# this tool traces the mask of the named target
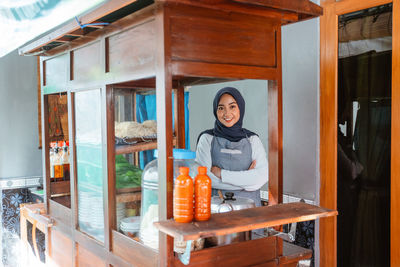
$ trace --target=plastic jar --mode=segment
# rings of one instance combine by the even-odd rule
[[[147,164],[144,169],[142,175],[142,189],[141,212],[141,222],[139,234],[139,238],[145,245],[158,250],[158,229],[153,226],[153,222],[159,221],[158,214],[158,186],[159,182],[158,167],[158,160],[156,159]],[[189,167],[189,174],[192,178],[196,175],[198,165],[195,161],[196,153],[193,151],[182,149],[173,149],[174,181],[178,175],[179,177],[179,167]],[[158,156],[158,152],[156,149],[154,154],[157,159]]]

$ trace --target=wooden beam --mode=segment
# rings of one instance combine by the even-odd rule
[[[174,105],[175,113],[175,130],[177,143],[177,147],[180,148],[185,148],[185,114],[184,93],[184,88],[185,87],[181,86],[176,89],[175,91],[175,107]]]
[[[246,3],[236,3],[230,0],[193,0],[159,0],[159,2],[165,2],[174,3],[185,4],[198,7],[202,7],[211,9],[218,10],[230,13],[231,12],[246,14],[265,17],[276,19],[287,22],[288,21],[293,22],[298,20],[298,15],[294,12],[278,10],[265,6],[261,6],[249,5]]]
[[[32,53],[41,47],[52,42],[61,37],[76,30],[81,29],[75,19],[71,19],[69,23],[62,27],[61,27],[47,35],[27,45],[20,48],[18,53],[21,55]],[[81,24],[87,24],[97,20],[104,16],[124,7],[138,0],[114,0],[112,1],[108,1],[87,14],[80,16],[79,20]]]
[[[306,0],[300,0],[296,1],[290,0],[232,0],[235,2],[250,4],[260,6],[274,8],[278,9],[282,11],[290,11],[295,12],[301,14],[306,14],[315,16],[319,16],[323,14],[323,10],[320,6],[315,4],[310,1]]]
[[[325,8],[325,12],[320,21],[321,44],[320,45],[321,63],[320,106],[320,201],[320,205],[332,209],[337,209],[336,187],[337,165],[337,104],[337,77],[336,73],[338,57],[337,58],[338,22],[338,18],[332,5],[330,8]],[[333,267],[337,265],[337,246],[336,217],[334,218],[327,218],[320,220],[320,266]]]
[[[277,56],[276,54],[277,62],[276,79],[268,81],[268,149],[269,175],[268,192],[269,196],[268,201],[268,205],[274,205],[283,202],[283,138],[282,126],[283,124],[282,105],[282,78],[281,55],[281,32],[279,27],[276,38],[277,42],[276,46]]]

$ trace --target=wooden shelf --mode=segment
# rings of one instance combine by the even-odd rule
[[[327,209],[304,203],[293,203],[281,204],[234,211],[227,213],[212,214],[210,220],[204,222],[178,223],[173,220],[162,221],[154,223],[159,230],[173,237],[179,241],[195,240],[201,238],[222,235],[263,228],[304,221],[313,220],[318,218],[337,215],[337,211]]]
[[[155,141],[143,142],[138,143],[131,145],[119,145],[115,147],[115,152],[117,155],[122,154],[126,154],[143,151],[148,150],[157,149],[157,140],[153,140]],[[176,139],[174,136],[173,140],[173,144],[175,147],[176,143]]]
[[[116,199],[117,203],[121,203],[132,202],[141,200],[141,192],[136,192],[132,193],[126,193],[118,194],[116,195]]]
[[[121,154],[125,154],[137,152],[147,150],[157,149],[157,141],[152,141],[150,142],[144,142],[131,145],[120,145],[116,146],[115,151],[115,152],[117,155]]]

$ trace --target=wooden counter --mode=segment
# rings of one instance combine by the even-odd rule
[[[156,222],[155,225],[159,230],[171,236],[180,241],[193,240],[200,238],[222,235],[281,225],[286,224],[311,220],[323,217],[333,216],[337,215],[337,211],[331,210],[300,202],[294,203],[280,204],[272,206],[266,206],[229,212],[225,213],[212,214],[210,220],[202,222],[182,223],[178,223],[171,219],[166,221]]]

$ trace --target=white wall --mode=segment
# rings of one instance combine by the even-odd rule
[[[283,170],[284,182],[283,187],[285,193],[316,201],[316,197],[319,191],[319,72],[319,19],[313,19],[282,27],[282,67],[283,89]]]
[[[42,159],[41,150],[38,149],[38,123],[37,108],[37,84],[36,57],[23,57],[18,55],[16,50],[11,53],[1,58],[0,59],[0,128],[0,179],[13,177],[42,176]]]
[[[189,106],[190,146],[192,150],[196,150],[196,142],[199,134],[204,130],[213,128],[215,120],[213,113],[213,108],[212,104],[216,93],[220,89],[227,86],[231,86],[236,88],[240,91],[244,98],[246,103],[246,108],[243,123],[243,127],[248,129],[258,134],[262,142],[267,153],[268,153],[268,129],[267,106],[268,97],[267,92],[267,81],[255,80],[243,80],[243,81],[219,83],[210,85],[194,86],[189,88],[190,95],[189,100]]]

